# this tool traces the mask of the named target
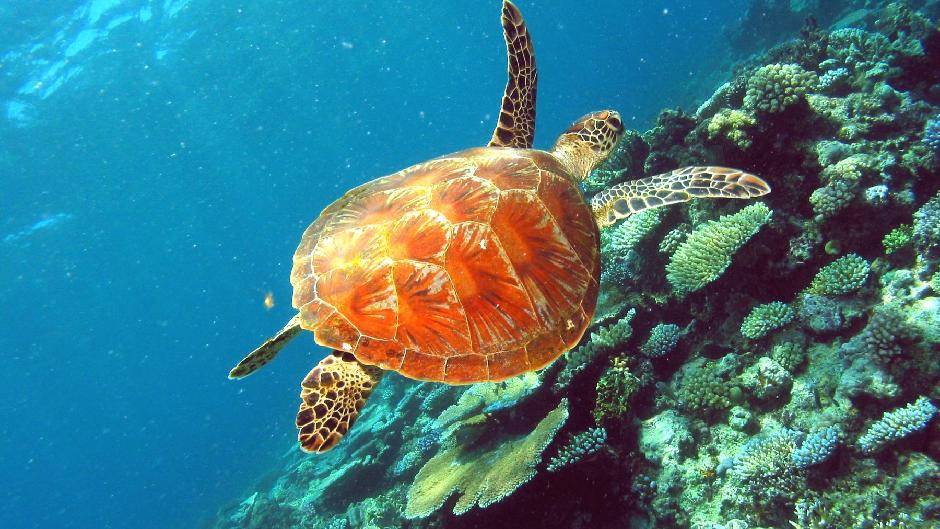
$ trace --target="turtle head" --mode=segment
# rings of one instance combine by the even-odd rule
[[[580,181],[586,178],[591,171],[607,158],[624,133],[624,126],[619,113],[612,110],[604,110],[588,114],[579,119],[558,137],[551,151],[569,170],[570,174]]]

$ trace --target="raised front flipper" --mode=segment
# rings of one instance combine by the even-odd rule
[[[729,198],[748,199],[764,195],[770,192],[770,187],[765,181],[754,175],[735,169],[711,166],[709,167],[687,167],[674,170],[668,173],[622,183],[611,187],[596,195],[591,202],[597,224],[602,227],[612,224],[617,220],[648,209],[688,201],[694,198]]]
[[[531,148],[534,139],[536,107],[537,73],[533,45],[521,13],[510,1],[504,0],[501,19],[504,31],[504,39],[507,47],[509,80],[505,89],[497,126],[488,146],[495,147]]]
[[[271,361],[284,346],[302,330],[299,321],[299,316],[294,316],[276,335],[268,339],[260,346],[245,357],[232,369],[228,375],[230,379],[236,379],[245,377]]]
[[[305,378],[302,383],[301,397],[302,401],[296,419],[300,446],[304,451],[322,453],[335,447],[352,426],[365,403],[384,373],[381,369],[360,363],[351,355],[335,351],[331,355],[323,359]]]

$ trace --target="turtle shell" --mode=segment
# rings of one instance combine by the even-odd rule
[[[594,313],[600,269],[598,228],[575,182],[552,155],[538,150],[477,148],[425,162],[355,188],[325,209],[305,232],[294,256],[291,281],[302,327],[313,332],[319,345],[354,354],[360,362],[396,371],[410,378],[456,384],[496,381],[542,368],[579,342]]]

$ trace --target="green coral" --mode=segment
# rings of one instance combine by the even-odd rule
[[[686,223],[682,223],[667,233],[663,238],[659,246],[659,252],[666,254],[670,254],[674,253],[680,244],[685,240],[692,230],[690,225]]]
[[[636,313],[636,309],[630,309],[624,317],[609,326],[602,327],[593,332],[587,342],[568,352],[566,356],[566,365],[559,374],[555,383],[555,388],[560,389],[566,386],[574,377],[591,363],[598,356],[624,344],[632,334],[630,323]]]
[[[770,220],[772,212],[765,204],[758,202],[744,208],[735,214],[723,216],[717,220],[707,222],[696,228],[676,250],[666,267],[668,281],[678,293],[683,294],[696,291],[721,276],[731,263],[733,255]]]
[[[770,358],[776,362],[784,368],[792,373],[796,371],[804,362],[806,358],[806,353],[804,347],[797,343],[793,342],[783,342],[773,346],[770,352]]]
[[[891,230],[883,239],[883,244],[886,254],[892,254],[913,245],[913,226],[905,224]]]
[[[751,114],[735,109],[723,109],[711,118],[708,122],[706,129],[709,139],[714,140],[720,138],[725,138],[742,150],[746,150],[753,142],[748,130],[752,128],[756,125],[756,120]]]
[[[404,517],[413,519],[426,517],[438,509],[455,493],[459,496],[452,511],[459,516],[476,506],[483,508],[502,500],[534,477],[543,453],[568,418],[567,399],[562,399],[561,403],[543,419],[532,431],[522,435],[506,435],[498,425],[486,423],[481,425],[470,421],[458,424],[441,450],[422,467],[408,491]]]
[[[936,294],[940,294],[940,272],[935,272],[931,278],[929,283],[931,288]]]
[[[618,420],[626,415],[629,409],[629,401],[640,388],[640,380],[629,371],[627,358],[621,357],[616,357],[611,360],[611,365],[600,378],[596,386],[596,399],[593,414],[598,425],[608,420]]]
[[[795,64],[771,64],[762,67],[752,74],[747,83],[747,90],[744,100],[744,108],[753,111],[772,113],[779,112],[800,101],[809,92],[814,90],[818,81],[818,77],[814,72],[810,72]]]
[[[620,224],[607,232],[604,256],[610,259],[627,259],[629,254],[644,237],[658,226],[665,210],[657,208],[643,211],[630,216]]]
[[[838,259],[820,270],[813,279],[807,291],[808,293],[830,296],[837,296],[849,294],[861,288],[867,281],[870,269],[869,263],[863,258],[855,254],[849,254]]]
[[[728,383],[713,365],[703,365],[696,367],[689,367],[687,372],[684,376],[677,395],[679,404],[681,408],[692,413],[707,414],[714,411],[724,410],[731,406],[733,397],[740,392],[739,388]]]
[[[823,169],[819,178],[826,184],[817,189],[810,195],[809,200],[818,218],[822,219],[831,217],[846,208],[858,194],[863,179],[866,174],[872,172],[874,162],[870,157],[863,155],[853,155]]]
[[[758,339],[762,338],[772,331],[784,326],[791,322],[795,316],[793,309],[783,302],[776,301],[766,304],[760,305],[754,308],[749,315],[744,318],[741,327],[741,334],[750,339]]]

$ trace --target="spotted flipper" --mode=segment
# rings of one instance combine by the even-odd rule
[[[764,195],[770,192],[770,186],[759,177],[734,169],[710,166],[711,167],[688,167],[677,169],[667,173],[622,183],[611,187],[596,195],[591,203],[598,225],[602,227],[612,224],[618,220],[648,209],[689,201],[694,198],[731,198],[748,199]]]
[[[299,315],[293,317],[276,335],[270,338],[240,361],[230,372],[228,376],[231,379],[237,379],[245,377],[271,361],[284,346],[302,330],[300,325]]]
[[[501,17],[507,49],[509,78],[505,89],[497,126],[488,145],[494,147],[531,148],[534,139],[536,107],[537,73],[533,45],[521,13],[509,0],[504,0]]]
[[[362,408],[383,375],[382,369],[360,363],[352,355],[335,352],[323,359],[305,378],[302,383],[301,397],[302,401],[296,419],[296,424],[299,430],[298,437],[301,449],[307,452],[323,453],[335,447],[352,426]]]

